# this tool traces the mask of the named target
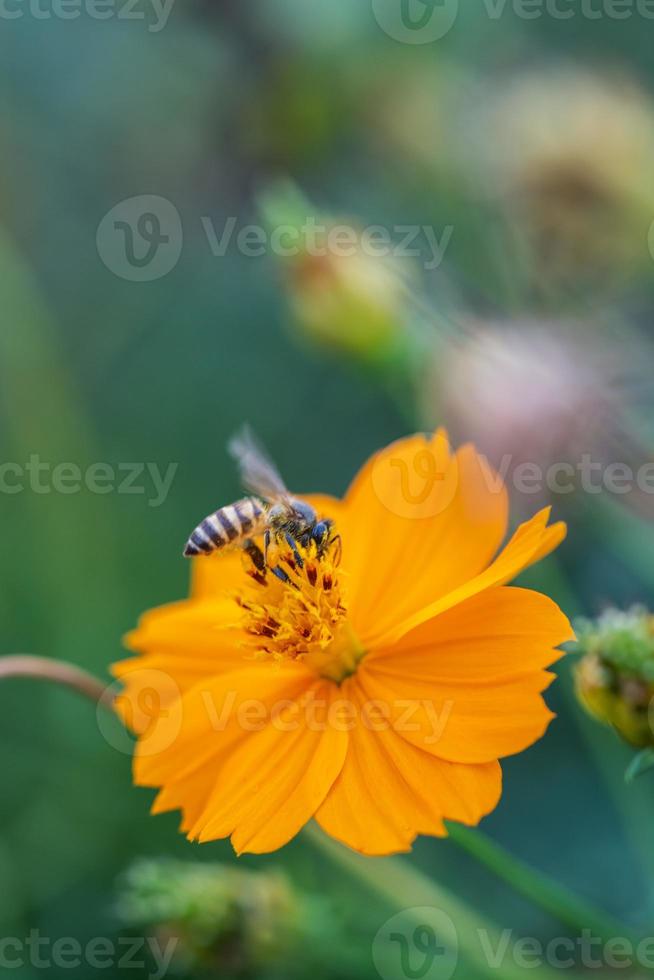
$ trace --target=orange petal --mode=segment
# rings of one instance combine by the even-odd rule
[[[208,556],[202,556],[192,559],[191,584],[191,596],[198,598],[220,598],[233,591],[236,583],[243,578],[243,558],[240,549],[216,552]]]
[[[553,675],[543,671],[534,671],[526,675],[486,684],[431,680],[407,675],[399,658],[392,661],[381,659],[363,661],[357,675],[360,685],[370,700],[381,703],[392,720],[394,730],[410,743],[439,758],[461,763],[484,763],[520,752],[541,738],[553,716],[540,694],[554,680]]]
[[[507,545],[489,567],[451,591],[436,598],[403,620],[398,620],[384,629],[383,625],[376,629],[373,637],[368,637],[368,646],[377,648],[394,645],[402,637],[422,624],[471,597],[487,589],[506,584],[522,571],[554,550],[566,536],[566,527],[563,523],[547,526],[551,508],[545,508],[527,522],[521,524]]]
[[[237,670],[205,678],[181,696],[176,707],[180,720],[177,732],[171,738],[166,716],[157,717],[152,725],[150,746],[143,738],[138,741],[134,761],[134,774],[137,785],[156,787],[172,783],[203,767],[206,758],[225,752],[231,740],[240,740],[244,733],[243,718],[244,705],[251,701],[268,705],[290,696],[288,692],[293,691],[299,698],[305,688],[315,677],[299,665],[286,664],[273,668],[269,664],[248,666]]]
[[[178,715],[178,709],[184,686],[190,687],[198,681],[201,670],[195,676],[186,671],[177,669],[170,658],[138,658],[114,665],[112,672],[121,681],[122,691],[114,698],[114,709],[128,729],[139,736],[146,737],[160,718],[165,717],[170,730]]]
[[[128,634],[124,640],[126,646],[142,656],[114,664],[112,671],[113,675],[125,681],[131,673],[147,669],[168,670],[182,690],[186,690],[203,677],[246,665],[253,653],[243,646],[243,634],[240,628],[241,612],[232,599],[210,600],[186,600],[156,608],[143,615],[137,628]]]
[[[327,833],[358,852],[368,855],[385,855],[409,850],[417,834],[446,835],[443,820],[450,819],[474,825],[497,805],[501,792],[501,770],[497,761],[484,765],[461,765],[440,760],[402,740],[382,720],[371,715],[352,732],[344,767],[316,815],[318,822]],[[341,688],[358,707],[361,718],[368,699],[353,679]]]
[[[135,766],[135,779],[139,784],[164,786],[155,804],[156,811],[178,808],[184,809],[184,827],[191,838],[207,841],[231,835],[235,850],[260,853],[273,850],[288,842],[315,813],[342,767],[347,748],[348,732],[325,723],[327,711],[338,690],[296,664],[263,670],[250,668],[207,680],[181,698],[179,733],[172,740],[164,719],[161,729],[151,734],[145,747],[139,744]]]
[[[420,434],[396,443],[374,456],[363,468],[346,496],[343,523],[343,566],[348,575],[348,596],[354,628],[365,642],[392,629],[397,622],[409,618],[434,599],[453,590],[481,572],[498,549],[507,529],[507,494],[502,482],[471,446],[464,446],[452,457],[445,433],[439,432],[430,439]]]
[[[413,676],[437,686],[443,681],[491,683],[513,678],[548,667],[562,655],[557,646],[575,638],[568,619],[551,599],[534,591],[503,586],[481,592],[417,627],[402,637],[395,646],[373,651],[367,655],[368,664],[380,660],[409,677]]]

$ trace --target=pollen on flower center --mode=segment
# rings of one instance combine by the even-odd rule
[[[258,657],[267,657],[274,661],[289,660],[303,661],[320,675],[338,683],[354,672],[364,652],[348,624],[339,573],[340,541],[334,540],[320,552],[315,542],[276,545],[267,567],[262,564],[260,551],[255,547],[245,552],[245,571],[253,583],[238,594],[237,601],[245,613],[244,628]]]

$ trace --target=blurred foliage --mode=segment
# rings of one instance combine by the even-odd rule
[[[365,972],[369,964],[360,942],[364,926],[359,916],[360,935],[344,926],[327,896],[318,897],[293,888],[285,875],[274,872],[236,870],[220,864],[194,864],[164,859],[137,862],[125,874],[120,886],[117,908],[118,917],[138,935],[154,932],[163,946],[169,938],[175,939],[174,970],[182,976],[277,977],[312,975],[316,977]]]

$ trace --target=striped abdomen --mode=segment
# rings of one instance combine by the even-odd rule
[[[208,555],[229,545],[238,544],[249,535],[260,533],[262,519],[265,512],[261,503],[255,498],[250,497],[220,509],[203,520],[189,538],[184,553],[185,557],[194,557],[200,555]]]

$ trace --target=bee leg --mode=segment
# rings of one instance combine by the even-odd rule
[[[276,576],[281,582],[288,585],[291,581],[290,577],[287,574],[280,566],[275,566],[274,568],[270,568],[270,570],[274,576]]]
[[[251,563],[251,567],[247,569],[248,573],[253,578],[261,585],[266,585],[266,567],[263,553],[261,549],[251,538],[247,538],[243,544],[243,550]]]
[[[273,567],[268,563],[268,558],[272,536],[270,529],[266,529],[264,536],[264,541],[263,560],[264,568],[270,570],[273,575],[279,579],[282,583],[287,584],[291,581],[290,578],[284,570],[278,566]]]
[[[342,556],[342,539],[340,534],[332,538],[332,542],[335,546],[334,563],[336,566],[340,565],[341,560]]]
[[[294,556],[296,562],[299,567],[302,568],[304,564],[304,561],[297,548],[297,544],[292,536],[289,532],[285,532],[284,535],[285,539],[291,550]]]
[[[251,538],[247,538],[243,544],[243,549],[250,558],[257,571],[261,572],[265,572],[265,562],[264,555],[261,549]]]

